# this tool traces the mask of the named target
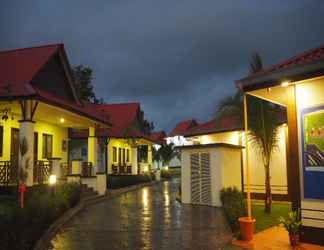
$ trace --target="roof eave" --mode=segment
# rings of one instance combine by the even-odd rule
[[[308,78],[316,77],[324,74],[324,61],[323,59],[316,62],[296,66],[288,68],[275,71],[274,72],[266,73],[260,75],[247,77],[236,81],[236,86],[243,91],[246,92],[252,91],[260,89],[272,87],[280,85],[282,81],[297,81],[304,80]]]
[[[217,134],[229,132],[241,131],[243,130],[243,126],[242,128],[238,128],[226,129],[214,131],[210,131],[200,132],[192,133],[184,135],[184,137],[203,136],[201,135],[204,135]]]

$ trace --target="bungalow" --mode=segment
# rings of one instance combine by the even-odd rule
[[[98,141],[95,134],[96,128],[106,128],[111,126],[109,120],[102,112],[91,110],[80,101],[77,95],[70,67],[63,43],[43,46],[5,51],[0,51],[0,113],[1,117],[0,126],[0,185],[7,185],[16,183],[19,163],[26,162],[23,166],[28,174],[26,181],[27,186],[47,182],[50,173],[56,174],[58,178],[63,177],[63,171],[66,171],[69,165],[69,129],[85,129],[89,131],[87,139],[88,148],[87,157],[82,164],[81,175],[95,175],[101,167],[96,162]],[[27,151],[23,154],[19,152]]]
[[[189,145],[192,143],[188,139],[183,136],[185,132],[189,130],[198,125],[197,121],[193,119],[189,119],[191,120],[187,120],[179,122],[172,130],[166,138],[167,145],[168,144],[173,143],[175,147],[187,145]],[[181,162],[179,158],[176,156],[174,157],[173,157],[169,164],[171,168],[172,167],[177,167],[181,166]]]
[[[288,194],[293,203],[294,208],[301,209],[302,229],[301,240],[307,242],[312,242],[324,245],[324,160],[324,136],[323,134],[324,128],[324,46],[310,50],[237,81],[236,85],[248,95],[253,95],[286,107],[287,111],[288,130],[287,147]]]
[[[96,112],[100,111],[107,116],[112,124],[111,128],[98,128],[96,131],[96,137],[98,137],[101,142],[103,150],[99,150],[99,161],[108,174],[121,175],[135,175],[145,173],[150,171],[152,167],[152,147],[155,143],[154,137],[156,135],[145,132],[144,115],[139,103],[121,103],[119,104],[86,104],[87,108]],[[72,161],[83,160],[87,158],[88,147],[87,140],[89,134],[88,130],[74,129],[70,131],[71,144],[70,142],[70,158]]]
[[[186,131],[183,135],[186,139],[194,145],[206,145],[218,143],[230,144],[231,145],[241,146],[245,145],[244,140],[244,133],[242,121],[236,117],[225,117],[219,121],[211,120],[205,123],[202,123]],[[278,147],[272,156],[270,168],[271,168],[271,186],[273,199],[278,200],[288,200],[287,181],[286,154],[286,126],[284,123],[279,129],[279,140]],[[251,194],[253,198],[260,199],[264,198],[265,190],[265,174],[262,157],[258,151],[253,145],[249,145],[249,156],[250,168],[253,174],[253,178],[251,180]],[[242,190],[246,190],[246,169],[245,162],[241,160],[242,184]],[[245,154],[245,149],[242,147],[241,157],[243,158]]]

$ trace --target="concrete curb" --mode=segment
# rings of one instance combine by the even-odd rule
[[[74,207],[68,210],[53,223],[51,225],[37,242],[35,245],[34,250],[47,250],[50,248],[51,244],[50,245],[51,240],[59,230],[63,226],[75,216],[88,206],[90,206],[98,203],[104,201],[111,199],[125,193],[139,189],[146,186],[151,186],[160,182],[153,181],[148,183],[143,183],[136,185],[108,191],[106,195],[98,196],[82,200]]]

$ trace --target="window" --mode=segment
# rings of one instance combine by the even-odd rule
[[[116,162],[117,160],[117,148],[115,147],[113,147],[113,162]]]
[[[148,145],[142,145],[138,146],[138,157],[140,162],[144,162],[147,163],[148,159]]]
[[[123,153],[123,164],[125,164],[126,163],[125,158],[125,148],[122,149]]]
[[[129,149],[127,149],[126,152],[126,159],[128,163],[130,161],[129,156]]]
[[[53,137],[52,135],[47,134],[43,134],[43,147],[42,158],[51,158],[52,156]]]
[[[121,152],[121,148],[119,148],[118,155],[118,160],[119,158],[118,163],[121,164],[121,159],[122,161],[121,155],[122,157]]]
[[[3,155],[3,126],[0,126],[0,157],[4,156]]]

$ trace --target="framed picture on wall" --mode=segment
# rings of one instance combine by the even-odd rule
[[[318,107],[316,108],[306,109],[302,112],[303,142],[303,157],[304,167],[306,171],[320,171],[324,172],[324,107]]]
[[[62,151],[65,152],[67,151],[67,140],[63,140],[62,143]]]
[[[324,106],[318,106],[301,110],[301,129],[302,163],[303,185],[303,193],[305,199],[324,199],[324,189],[319,187],[321,187],[324,185]]]

